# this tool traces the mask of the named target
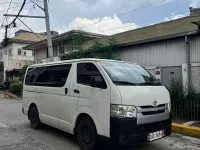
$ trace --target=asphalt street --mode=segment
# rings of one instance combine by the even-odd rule
[[[0,150],[50,150],[48,149],[55,150],[80,150],[79,146],[77,145],[76,141],[74,141],[72,136],[64,132],[48,126],[44,126],[41,130],[35,130],[30,127],[29,121],[26,116],[23,115],[21,111],[21,106],[22,100],[15,100],[5,99],[0,96]],[[169,150],[200,150],[200,139],[190,137],[177,134],[172,134],[171,136],[157,141],[141,145],[129,147],[130,148],[121,148],[124,150]],[[112,148],[107,148],[110,149]]]

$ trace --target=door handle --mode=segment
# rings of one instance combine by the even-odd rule
[[[68,88],[65,88],[65,96],[68,92]]]
[[[74,93],[79,94],[81,92],[79,90],[75,89],[74,88]]]

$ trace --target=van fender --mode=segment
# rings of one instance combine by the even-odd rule
[[[28,112],[30,108],[31,103],[32,104],[35,104],[38,110],[38,111],[40,115],[40,109],[39,104],[38,106],[35,98],[31,98],[29,101],[28,108]]]
[[[101,131],[99,123],[96,115],[92,109],[86,106],[82,106],[77,109],[76,110],[75,115],[73,115],[72,122],[72,127],[74,127],[75,129],[77,118],[78,120],[78,116],[81,114],[86,114],[91,117],[95,125],[97,132],[97,133],[101,135]]]

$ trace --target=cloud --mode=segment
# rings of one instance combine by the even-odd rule
[[[95,19],[81,18],[77,18],[72,21],[68,26],[67,29],[68,31],[73,29],[82,30],[95,33],[104,34],[110,35],[113,34],[126,31],[129,30],[136,29],[138,26],[134,23],[124,23],[115,15],[112,17],[105,17],[101,19],[99,18]]]
[[[173,15],[173,13],[171,17],[165,17],[164,21],[165,20],[166,21],[175,20],[186,16],[182,15],[182,14]]]
[[[189,6],[192,7],[196,8],[200,7],[200,0],[189,0],[190,2]]]

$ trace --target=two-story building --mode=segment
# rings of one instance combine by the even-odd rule
[[[9,38],[7,44],[5,44],[3,40],[0,45],[0,60],[1,64],[0,71],[0,80],[1,82],[8,78],[11,80],[15,78],[17,79],[19,76],[19,70],[25,65],[33,64],[34,62],[34,52],[29,50],[24,50],[23,47],[27,45],[32,44],[46,38],[46,36],[45,35],[37,34],[37,35],[33,33],[27,31],[27,32],[23,30],[18,30],[20,31],[16,32],[15,36],[11,38]]]
[[[65,55],[71,52],[77,51],[81,49],[81,44],[83,44],[85,42],[93,39],[93,40],[101,38],[106,37],[105,35],[98,34],[82,31],[76,30],[72,30],[52,37],[53,51],[53,57],[54,61],[59,61],[61,56]],[[49,57],[47,44],[47,40],[45,38],[45,40],[34,43],[24,47],[24,49],[31,50],[35,52],[35,63],[44,63],[49,62]]]

